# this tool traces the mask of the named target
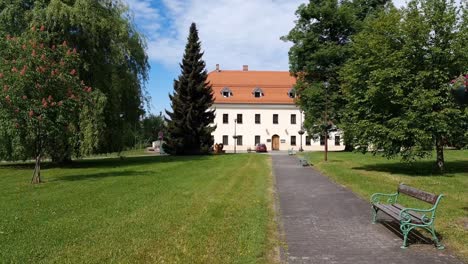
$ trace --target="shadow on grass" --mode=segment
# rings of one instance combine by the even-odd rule
[[[383,163],[371,164],[358,167],[354,167],[351,169],[360,170],[371,171],[386,172],[392,174],[399,174],[413,176],[435,176],[454,177],[450,174],[459,173],[468,173],[468,161],[462,160],[457,160],[453,161],[448,161],[444,164],[446,169],[443,175],[437,172],[434,161],[421,161],[410,163],[401,163],[397,162],[393,163]]]
[[[144,176],[148,176],[156,173],[155,172],[139,171],[128,170],[125,170],[121,171],[104,172],[98,173],[89,173],[77,174],[57,177],[49,182],[62,181],[70,181],[91,180],[99,180],[104,178],[113,177],[123,177]]]
[[[176,162],[187,161],[191,161],[206,160],[211,156],[203,156],[148,156],[113,158],[92,159],[74,160],[72,163],[63,165],[50,162],[45,162],[41,163],[41,169],[49,169],[60,168],[69,169],[92,168],[115,168],[129,166],[142,165],[158,163]],[[1,165],[0,166],[5,168],[18,169],[33,170],[35,165],[33,162],[24,162],[22,163],[9,163]]]

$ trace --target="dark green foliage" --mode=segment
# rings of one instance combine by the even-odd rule
[[[142,139],[146,142],[150,142],[154,141],[159,140],[159,132],[164,132],[162,133],[166,134],[166,126],[164,118],[160,115],[159,116],[153,115],[149,115],[143,119],[141,123],[142,133]]]
[[[295,26],[283,40],[294,42],[289,52],[290,64],[290,71],[298,77],[296,88],[299,96],[297,102],[305,113],[305,126],[309,134],[316,135],[328,131],[332,124],[341,125],[343,109],[346,102],[341,91],[341,84],[338,73],[342,66],[351,57],[351,37],[362,28],[362,22],[365,18],[383,7],[388,1],[383,0],[367,1],[363,0],[349,1],[325,0],[316,0],[300,6],[296,13],[298,19]],[[326,81],[330,85],[323,85]]]
[[[67,40],[69,44],[79,50],[82,63],[79,68],[80,78],[93,87],[101,91],[107,97],[103,117],[105,125],[100,135],[101,139],[97,152],[110,152],[119,151],[134,144],[133,136],[137,131],[140,118],[144,114],[143,106],[145,99],[144,83],[147,78],[149,67],[143,38],[135,29],[124,2],[120,0],[41,0],[34,1],[13,0],[0,0],[0,37],[10,34],[19,35],[26,31],[31,24],[40,25],[45,25],[50,32],[51,41]],[[58,157],[68,157],[69,144],[59,138],[57,144],[64,147],[58,148]]]
[[[369,148],[374,152],[381,152],[388,157],[401,156],[405,161],[430,155],[435,145],[437,150],[437,166],[442,172],[444,167],[443,146],[466,135],[468,115],[466,109],[455,102],[449,82],[467,71],[466,24],[453,1],[428,0],[426,1],[410,1],[407,9],[397,10],[392,8],[380,13],[378,17],[367,22],[362,32],[354,38],[353,57],[343,69],[342,76],[345,82],[345,90],[349,103],[346,108],[348,129],[354,132],[355,139],[365,153]]]
[[[205,154],[209,153],[214,143],[211,133],[217,128],[209,125],[214,122],[215,111],[210,109],[214,101],[211,85],[207,81],[207,73],[205,69],[205,63],[202,59],[201,44],[198,36],[198,32],[194,23],[192,23],[181,67],[182,72],[178,79],[174,81],[174,94],[169,96],[171,100],[172,112],[166,111],[169,118],[166,119],[167,123],[168,135],[165,140],[164,148],[166,152],[176,155],[190,155]]]

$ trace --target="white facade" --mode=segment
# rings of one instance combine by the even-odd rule
[[[236,146],[236,151],[247,151],[248,148],[255,150],[256,137],[259,142],[266,144],[268,152],[272,150],[274,141],[279,142],[278,150],[286,150],[293,149],[299,151],[301,144],[301,136],[299,133],[304,118],[297,106],[289,104],[222,104],[218,103],[213,106],[216,110],[216,115],[214,123],[217,127],[213,134],[215,143],[226,143],[227,138],[227,144],[224,144],[224,150],[233,151],[235,142],[234,135],[240,137]],[[331,132],[328,142],[328,147],[330,151],[344,150],[343,138],[340,132]],[[320,144],[320,140],[306,140],[307,132],[302,137],[302,147],[305,151],[324,150],[324,146]],[[242,115],[242,123],[239,122],[235,123],[235,119],[239,119],[238,114]],[[256,123],[256,115],[260,115],[260,123]],[[274,115],[277,115],[277,125],[274,121]],[[227,124],[226,122],[226,113],[227,115]],[[295,117],[290,116],[295,115]]]

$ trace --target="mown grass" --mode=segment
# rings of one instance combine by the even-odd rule
[[[456,252],[464,259],[468,261],[468,151],[447,150],[445,154],[446,164],[446,173],[442,175],[434,173],[434,158],[419,161],[412,163],[403,163],[398,160],[389,160],[385,158],[368,154],[341,152],[329,152],[329,162],[323,162],[323,152],[315,152],[306,154],[313,166],[338,183],[349,188],[364,199],[368,200],[372,194],[377,192],[394,193],[399,183],[403,183],[432,193],[445,195],[437,209],[436,230],[440,235],[444,244]],[[402,196],[401,203],[407,206],[423,207],[427,208],[429,205]]]
[[[0,168],[0,263],[270,263],[276,260],[271,254],[275,244],[276,228],[272,206],[270,160],[268,156],[251,154],[196,157],[136,157],[79,161],[68,167],[56,167],[45,163],[42,173],[46,183],[34,186],[29,183],[33,164],[3,164]]]

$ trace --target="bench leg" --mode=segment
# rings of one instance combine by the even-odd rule
[[[373,217],[372,220],[372,224],[375,224],[376,222],[377,215],[378,211],[378,209],[373,206],[371,207],[372,209],[372,213]]]
[[[402,224],[401,223],[400,228],[402,232],[404,237],[403,244],[400,248],[404,249],[408,248],[407,240],[409,232],[415,227],[406,224]]]
[[[430,228],[428,228],[429,232],[432,234],[435,244],[437,248],[437,249],[442,250],[446,248],[441,244],[436,235],[433,226]]]

